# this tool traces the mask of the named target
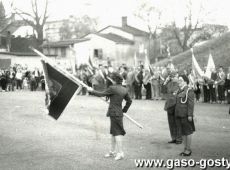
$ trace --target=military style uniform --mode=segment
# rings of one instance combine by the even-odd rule
[[[225,84],[225,88],[227,92],[227,103],[230,104],[230,73],[228,73],[226,77]]]
[[[176,98],[175,114],[176,118],[176,123],[179,130],[178,133],[181,133],[182,136],[186,136],[192,134],[195,130],[195,126],[193,120],[192,122],[188,121],[188,117],[190,116],[193,117],[194,107],[194,94],[193,90],[188,88],[188,86],[185,86],[182,90],[178,91]]]
[[[178,83],[171,80],[167,83],[167,94],[165,95],[166,99],[165,106],[164,105],[164,110],[167,111],[168,121],[170,133],[172,140],[177,142],[181,142],[182,140],[180,129],[177,129],[176,122],[175,114],[176,98],[176,93],[179,89]]]
[[[110,101],[110,102],[106,116],[110,117],[111,124],[110,129],[110,134],[114,135],[112,136],[125,135],[126,133],[123,127],[123,113],[126,113],[128,110],[132,102],[131,98],[130,97],[126,88],[121,85],[112,85],[104,91],[102,92],[97,91],[93,90],[92,92],[89,92],[93,95],[100,97],[106,96],[109,97]],[[124,107],[122,109],[122,103],[123,99],[126,100],[126,103]]]

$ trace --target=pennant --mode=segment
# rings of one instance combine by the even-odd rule
[[[70,50],[70,56],[71,54],[70,59],[70,63],[72,70],[73,74],[76,75],[76,53],[75,49],[71,46],[69,46]]]
[[[134,67],[136,68],[138,66],[137,62],[137,58],[136,53],[135,51],[134,58]]]
[[[195,57],[193,52],[193,48],[191,48],[192,56],[192,68],[194,75],[196,75],[198,77],[203,77],[204,75],[204,74],[199,65]]]
[[[205,76],[210,79],[211,77],[211,73],[214,68],[215,70],[215,66],[213,58],[211,53],[210,52],[209,57],[206,70],[205,72]]]
[[[89,57],[88,64],[91,70],[93,70],[95,67],[90,56]]]
[[[147,51],[146,49],[145,56],[145,61],[144,65],[145,69],[149,70],[149,71],[152,77],[154,74],[154,73],[151,66],[150,61],[147,55]]]
[[[170,48],[168,44],[167,43],[167,48],[166,49],[168,57],[171,57]]]
[[[41,60],[45,77],[46,87],[47,92],[46,99],[46,103],[48,111],[50,116],[57,120],[60,116],[64,110],[71,99],[75,92],[79,87],[79,85],[70,79],[65,73],[58,69],[50,63],[46,62],[45,60]]]
[[[145,59],[144,68],[150,71],[150,63],[149,59],[147,55],[147,49],[145,52]]]

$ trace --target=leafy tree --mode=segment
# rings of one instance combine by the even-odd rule
[[[75,38],[79,38],[83,36],[96,31],[97,21],[97,19],[89,17],[88,15],[83,15],[85,16],[79,17],[70,16],[70,18],[64,22],[62,26],[59,31],[61,34],[61,38],[62,40],[66,39]]]

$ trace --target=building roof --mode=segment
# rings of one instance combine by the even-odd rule
[[[18,30],[18,28],[22,26],[26,26],[27,25],[24,21],[20,20],[16,20],[18,21],[13,21],[5,26],[5,27],[0,30],[0,32],[2,36],[6,36],[6,35],[8,31],[12,34],[17,30]]]
[[[99,33],[104,30],[110,27],[118,29],[131,34],[135,36],[146,36],[144,37],[149,36],[149,33],[146,32],[138,29],[134,27],[127,25],[122,27],[114,26],[110,26],[112,25],[108,26],[98,31]]]
[[[76,43],[87,41],[90,39],[84,38],[80,39],[73,39],[60,41],[52,42],[46,42],[42,44],[43,49],[44,48],[51,47],[57,47],[55,48],[62,47],[67,47]]]
[[[25,57],[29,56],[40,57],[40,56],[33,52],[0,52],[0,54],[3,54],[12,56],[13,55],[14,56]],[[47,55],[45,56],[51,57],[55,57],[58,55]]]
[[[101,34],[97,33],[96,35],[97,35],[110,40],[113,41],[118,44],[134,44],[134,41],[130,40],[118,35],[110,33],[108,34]]]

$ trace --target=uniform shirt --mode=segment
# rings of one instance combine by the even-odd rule
[[[178,91],[176,98],[176,102],[175,113],[176,117],[184,117],[193,116],[194,106],[194,91],[191,89],[188,90],[188,88],[188,86],[185,87],[181,90]],[[186,92],[188,91],[188,93]],[[187,101],[186,99],[187,97]]]
[[[176,104],[176,93],[179,89],[179,86],[177,82],[171,80],[167,83],[166,87],[167,86],[166,102],[165,103],[164,110],[166,110],[166,111],[171,108],[175,106]]]
[[[126,88],[121,85],[112,85],[104,91],[103,92],[99,92],[94,90],[90,93],[96,96],[101,97],[105,96],[109,97],[110,101],[109,107],[107,112],[107,116],[123,116],[123,113],[126,113],[128,110],[132,102],[131,98],[130,97]],[[122,109],[122,103],[123,99],[126,100],[126,103],[124,107]]]

